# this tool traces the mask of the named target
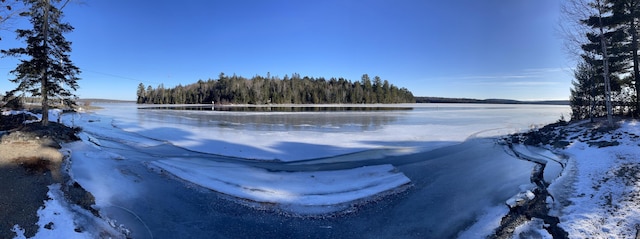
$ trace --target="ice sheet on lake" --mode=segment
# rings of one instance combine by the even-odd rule
[[[282,207],[312,210],[329,206],[338,207],[356,201],[394,190],[410,183],[409,179],[391,165],[368,166],[345,170],[302,172],[274,172],[263,169],[238,164],[217,162],[209,160],[184,159],[177,158],[153,161],[152,164],[165,170],[182,179],[219,192],[239,198],[262,203],[278,204]]]
[[[200,152],[250,159],[292,161],[330,157],[377,149],[381,154],[375,157],[383,157],[393,155],[422,152],[459,143],[470,137],[483,137],[500,135],[528,129],[532,126],[554,122],[562,115],[568,113],[568,107],[544,106],[466,105],[411,104],[406,107],[415,107],[414,111],[356,112],[313,112],[293,113],[271,112],[234,112],[155,110],[139,110],[122,108],[110,109],[100,112],[115,118],[113,124],[122,129],[146,137],[169,142],[175,145]],[[296,127],[304,124],[308,127]]]
[[[119,161],[134,156],[115,153],[111,147],[125,149],[114,142],[130,146],[132,150],[149,151],[151,155],[136,160],[149,160],[148,164],[166,171],[180,178],[198,185],[241,199],[261,203],[274,204],[289,213],[302,214],[324,213],[338,211],[354,202],[401,191],[411,181],[391,165],[380,165],[328,171],[291,172],[273,171],[232,162],[218,162],[209,159],[170,157],[156,153],[150,147],[163,142],[132,134],[115,128],[105,119],[84,114],[81,118],[76,116],[75,123],[86,130],[79,135],[83,142],[71,143],[64,146],[71,151],[73,162],[73,177],[95,195],[97,207],[111,207],[116,200],[136,199],[144,190],[135,183],[135,176],[125,170]],[[120,187],[111,187],[106,185],[127,185]]]

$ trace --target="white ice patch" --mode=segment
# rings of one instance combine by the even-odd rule
[[[366,198],[397,188],[411,182],[404,174],[396,171],[392,165],[367,166],[353,169],[330,171],[300,172],[274,172],[258,168],[236,164],[216,162],[208,160],[190,159],[168,159],[150,162],[155,166],[159,167],[182,179],[219,192],[239,198],[252,200],[256,202],[281,204],[287,207],[310,207],[339,205]]]
[[[527,191],[518,193],[518,194],[507,200],[506,203],[510,208],[520,205],[525,202],[528,201],[529,201],[535,198],[535,194],[532,192],[528,190]]]

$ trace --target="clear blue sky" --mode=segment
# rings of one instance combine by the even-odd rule
[[[318,1],[296,0],[202,0],[168,1],[95,0],[66,6],[64,19],[76,28],[66,37],[73,42],[72,60],[82,71],[78,95],[82,98],[134,99],[138,83],[155,86],[161,83],[168,87],[217,77],[220,72],[248,77],[268,74],[282,77],[286,74],[297,73],[303,76],[344,77],[353,81],[359,80],[362,74],[377,75],[400,87],[406,87],[418,96],[439,96],[446,97],[530,99],[568,99],[571,79],[570,63],[562,48],[562,42],[556,33],[560,3],[556,0],[453,0],[441,1],[419,0],[334,0]],[[1,58],[0,63],[0,92],[16,87],[6,80],[13,77],[8,72],[16,66],[15,59]],[[17,46],[12,32],[1,31],[0,49]]]

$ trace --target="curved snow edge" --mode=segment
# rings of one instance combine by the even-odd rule
[[[411,180],[390,164],[362,167],[350,169],[329,171],[295,172],[270,171],[263,169],[239,164],[218,162],[201,159],[169,159],[150,162],[150,167],[157,167],[161,172],[165,171],[181,179],[195,184],[245,201],[258,203],[263,206],[272,204],[287,212],[300,215],[317,214],[326,214],[346,209],[348,205],[375,197],[398,193],[407,189]]]

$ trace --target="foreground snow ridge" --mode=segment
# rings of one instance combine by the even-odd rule
[[[351,203],[371,197],[404,190],[411,180],[391,165],[384,165],[368,166],[343,170],[303,172],[289,172],[271,171],[259,168],[237,164],[218,162],[202,159],[183,159],[175,158],[155,161],[151,164],[182,179],[212,190],[238,198],[264,204],[275,204],[289,213],[306,214],[327,213],[343,209]]]

